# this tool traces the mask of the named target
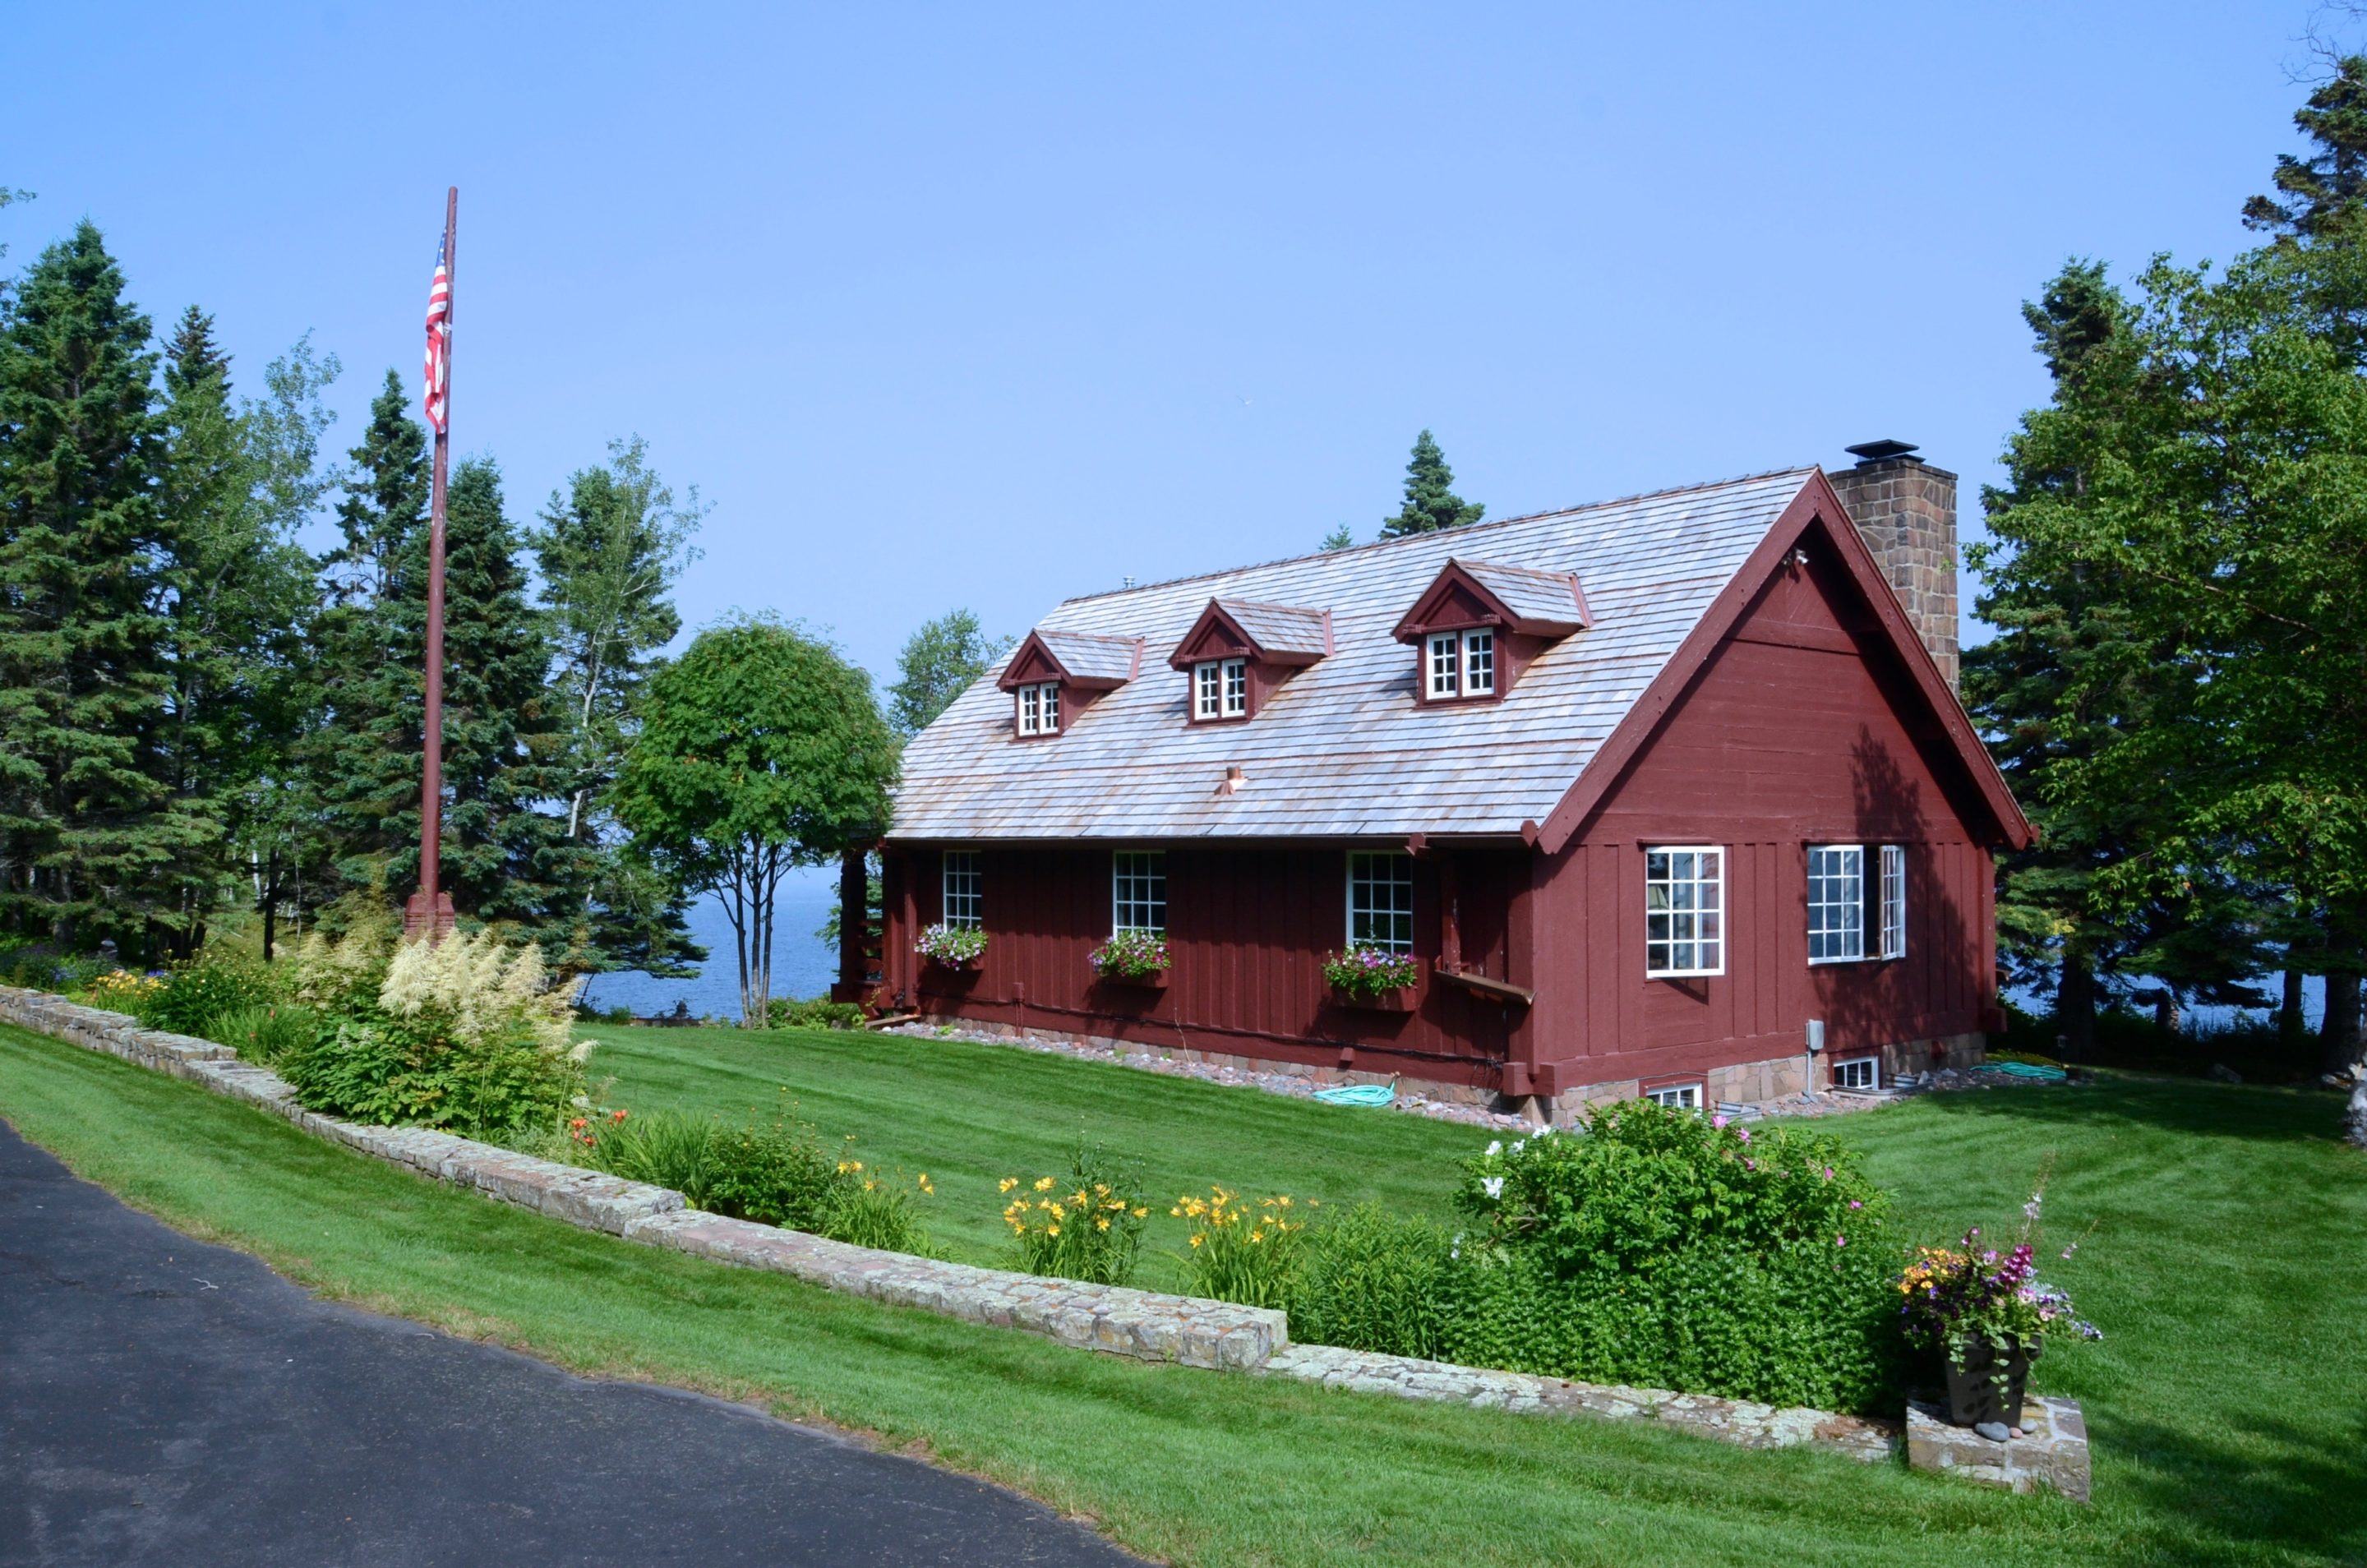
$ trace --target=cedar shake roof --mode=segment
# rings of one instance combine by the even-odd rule
[[[1004,668],[1007,672],[1027,651],[1030,642],[1041,647],[1070,680],[1092,684],[1123,683],[1139,672],[1142,644],[1137,637],[1038,628],[1016,649]]]
[[[1333,650],[1275,691],[1247,723],[1195,727],[1186,722],[1188,678],[1153,666],[1096,703],[1055,740],[1014,741],[1012,700],[987,673],[907,748],[891,840],[1180,840],[1196,838],[1515,834],[1544,822],[1816,471],[1800,468],[1536,515],[1507,519],[1065,602],[1046,618],[1065,632],[1143,641],[1156,659],[1176,647],[1215,598],[1230,615],[1293,617],[1273,633],[1305,639],[1310,612],[1268,606],[1326,606]],[[1426,709],[1416,703],[1417,662],[1391,630],[1456,555],[1495,594],[1576,621],[1571,575],[1583,584],[1590,626],[1547,645],[1501,702]],[[1245,773],[1237,792],[1218,792],[1229,765]]]
[[[1213,601],[1263,652],[1322,656],[1329,651],[1329,638],[1322,611],[1225,598]]]
[[[1455,562],[1498,598],[1520,620],[1557,625],[1574,629],[1585,623],[1587,616],[1583,597],[1574,574],[1501,565],[1491,562],[1458,559]]]

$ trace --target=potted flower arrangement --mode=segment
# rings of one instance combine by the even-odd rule
[[[1412,1005],[1411,991],[1420,976],[1412,954],[1365,944],[1355,944],[1342,953],[1328,955],[1321,970],[1337,1005],[1371,1010],[1409,1011]]]
[[[923,929],[914,942],[914,952],[942,968],[957,973],[974,972],[974,966],[988,946],[988,934],[981,926],[940,923]]]
[[[1136,929],[1119,930],[1088,956],[1098,976],[1106,982],[1148,988],[1163,987],[1169,959],[1168,944],[1162,932]]]
[[[2029,1368],[2048,1337],[2101,1338],[2101,1330],[2075,1314],[2067,1293],[2035,1278],[2034,1262],[2044,1181],[2023,1208],[2024,1222],[2015,1244],[2004,1252],[1983,1245],[1979,1228],[1969,1229],[1955,1247],[1920,1247],[1897,1281],[1908,1342],[1944,1356],[1951,1422],[1999,1438],[2020,1427]],[[2075,1241],[2059,1255],[2067,1261],[2079,1245]]]

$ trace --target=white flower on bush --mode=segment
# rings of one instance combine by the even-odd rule
[[[575,1055],[570,1037],[573,998],[578,983],[552,989],[538,947],[529,942],[512,952],[492,931],[451,934],[436,942],[414,941],[399,945],[390,961],[379,994],[379,1005],[391,1014],[407,1019],[433,1010],[451,1019],[454,1035],[473,1045],[521,1027],[544,1050],[567,1053],[579,1063],[589,1055],[590,1042],[583,1043],[583,1055]]]
[[[1504,1186],[1504,1178],[1501,1176],[1492,1176],[1483,1179],[1481,1184],[1483,1190],[1488,1198],[1492,1201],[1500,1199]]]
[[[1486,1151],[1487,1157],[1496,1157],[1501,1153],[1503,1145],[1501,1141],[1491,1141]]]

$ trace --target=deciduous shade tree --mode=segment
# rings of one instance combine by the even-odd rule
[[[681,888],[718,894],[733,931],[744,1025],[762,1028],[769,998],[776,895],[790,868],[832,862],[848,846],[867,842],[885,827],[897,765],[897,740],[878,711],[868,678],[823,640],[774,620],[749,616],[702,631],[680,660],[660,670],[650,682],[641,721],[614,789],[617,813],[643,853]]]
[[[1486,509],[1481,504],[1467,502],[1452,491],[1454,475],[1430,430],[1420,432],[1408,464],[1403,504],[1399,513],[1383,520],[1382,537],[1391,538],[1465,525],[1481,520]]]
[[[899,656],[899,679],[889,687],[890,721],[900,736],[909,739],[935,720],[963,692],[1014,645],[1014,637],[987,637],[976,615],[966,609],[956,609],[923,624],[907,641]]]

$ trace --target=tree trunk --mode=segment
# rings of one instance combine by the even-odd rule
[[[2056,1010],[2058,1047],[2067,1062],[2087,1062],[2095,1051],[2096,983],[2089,954],[2083,950],[2067,946],[2063,956]]]
[[[2277,1020],[2279,1038],[2289,1045],[2298,1043],[2305,1036],[2306,1029],[2304,1014],[2304,973],[2297,965],[2294,955],[2289,949],[2282,976],[2282,996]]]
[[[2329,973],[2325,980],[2326,1006],[2320,1033],[2326,1072],[2344,1075],[2361,1059],[2361,976],[2357,973]]]

